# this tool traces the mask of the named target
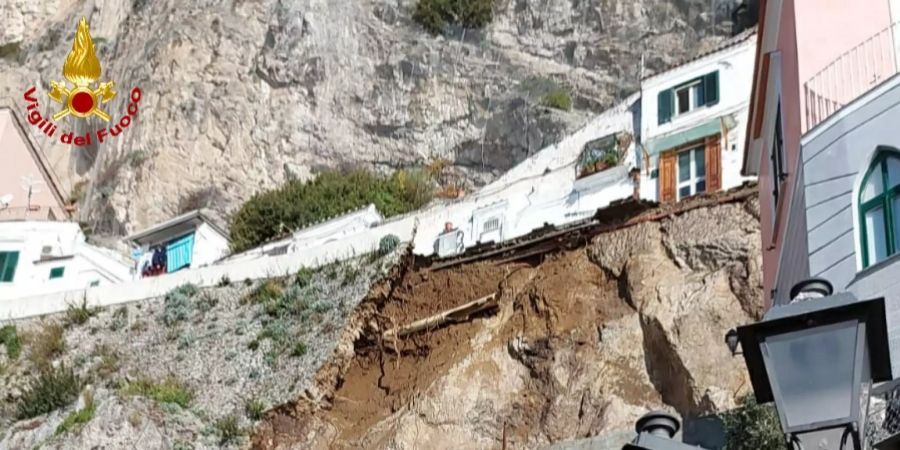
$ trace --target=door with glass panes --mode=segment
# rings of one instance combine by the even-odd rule
[[[706,192],[713,192],[719,190],[721,185],[721,179],[720,148],[718,134],[662,153],[660,157],[659,180],[659,193],[660,201],[665,202],[679,201]]]

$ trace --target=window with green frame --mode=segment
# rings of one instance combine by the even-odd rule
[[[66,267],[55,267],[50,270],[50,274],[49,277],[52,281],[52,279],[62,278],[64,274],[65,268]]]
[[[900,245],[898,233],[900,233],[900,177],[900,153],[880,149],[863,179],[859,195],[859,215],[860,219],[862,260],[864,268],[877,263],[898,252]]]
[[[14,278],[19,256],[19,252],[0,252],[0,282],[12,282]]]

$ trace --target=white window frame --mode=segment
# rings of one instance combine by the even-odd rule
[[[703,176],[697,176],[696,157],[695,153],[700,151],[703,155],[704,165],[705,167],[705,147],[703,144],[681,151],[676,154],[676,198],[678,201],[701,193],[696,191],[696,184],[701,181],[706,182],[706,176],[707,168],[705,168]],[[689,154],[690,168],[689,178],[681,181],[680,177],[681,173],[679,163],[679,156],[684,153]],[[688,196],[684,197],[680,194],[683,187],[689,187],[690,193]]]
[[[697,109],[696,101],[697,91],[703,81],[702,77],[693,81],[677,87],[673,89],[674,105],[673,117],[675,117],[689,113]],[[680,112],[680,99],[678,93],[684,90],[688,90],[688,108],[685,112]]]

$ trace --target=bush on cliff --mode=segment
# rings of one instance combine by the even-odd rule
[[[493,0],[419,0],[414,11],[413,19],[432,34],[442,34],[448,25],[452,25],[470,29],[479,29],[490,23],[493,18]]]
[[[431,200],[433,193],[433,185],[431,177],[421,170],[400,170],[389,176],[380,176],[364,170],[325,171],[312,181],[306,182],[292,180],[277,189],[257,194],[241,206],[231,219],[230,238],[233,251],[240,252],[274,238],[316,222],[374,203],[380,212],[386,217],[402,214],[420,208]]]
[[[759,405],[751,394],[741,398],[738,408],[725,413],[721,416],[725,426],[727,443],[724,450],[776,450],[784,448],[784,435],[781,430],[779,418],[772,404]]]

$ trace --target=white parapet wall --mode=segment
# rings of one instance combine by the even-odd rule
[[[114,285],[99,286],[90,288],[0,301],[0,320],[25,318],[64,311],[70,305],[85,301],[92,306],[109,306],[163,296],[172,289],[187,283],[203,287],[214,286],[224,279],[234,282],[293,274],[305,267],[317,267],[334,261],[347,259],[374,250],[383,236],[393,234],[408,242],[411,238],[414,225],[414,217],[392,222],[318,247],[306,249],[302,252],[280,256],[268,256],[203,267]]]

